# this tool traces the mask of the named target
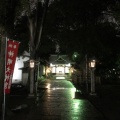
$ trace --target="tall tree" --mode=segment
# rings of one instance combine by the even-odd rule
[[[36,51],[39,47],[39,45],[41,37],[43,24],[45,16],[47,5],[48,7],[49,0],[42,1],[36,0],[5,0],[1,0],[0,9],[0,34],[3,36],[8,37],[14,39],[16,37],[17,37],[14,31],[16,26],[17,25],[21,22],[22,22],[21,20],[25,19],[26,23],[28,26],[29,33],[28,31],[29,37],[27,40],[28,40],[29,44],[30,55],[31,59],[34,59],[35,57],[35,53]],[[1,90],[4,88],[0,88]],[[1,106],[1,102],[0,104]],[[4,78],[3,79],[4,81]]]
[[[96,45],[100,47],[99,44],[100,42],[102,46],[102,42],[98,41],[99,37],[99,34],[95,31],[97,30],[98,32],[100,26],[101,25],[105,26],[106,23],[104,22],[103,22],[105,18],[103,17],[106,10],[107,12],[108,10],[110,5],[114,5],[116,1],[112,0],[105,0],[107,1],[101,0],[89,0],[91,1],[83,0],[82,1],[78,0],[74,1],[74,0],[69,1],[67,0],[66,1],[62,0],[55,0],[50,6],[48,11],[47,18],[48,24],[46,24],[46,34],[52,39],[57,39],[60,43],[63,49],[64,48],[66,52],[67,53],[78,50],[80,52],[84,54],[87,50],[90,54],[95,54],[93,48],[98,48],[96,46]],[[99,32],[103,33],[105,31],[99,31]],[[48,29],[48,25],[49,27],[51,29]],[[93,47],[93,42],[95,46]],[[108,23],[111,27],[111,24]]]
[[[17,14],[16,21],[17,19],[16,24],[18,21],[19,23],[21,19],[22,21],[22,18],[26,19],[26,23],[28,27],[29,32],[28,32],[30,37],[29,38],[29,46],[31,57],[31,59],[34,59],[35,55],[35,51],[39,48],[39,45],[41,37],[43,26],[43,24],[47,8],[49,1],[50,0],[46,0],[42,2],[38,0],[19,0],[19,8],[18,6],[16,11],[19,11],[15,14]]]

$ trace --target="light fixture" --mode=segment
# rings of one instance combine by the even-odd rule
[[[93,58],[91,58],[89,62],[89,66],[91,69],[90,68],[91,72],[91,91],[90,95],[96,95],[95,90],[95,83],[94,72],[96,64],[96,60],[93,56]]]
[[[96,62],[95,58],[91,58],[89,64],[90,69],[91,68],[95,68],[96,64]]]
[[[30,60],[30,68],[34,68],[35,66],[35,61],[34,60]]]

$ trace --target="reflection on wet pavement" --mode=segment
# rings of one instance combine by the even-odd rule
[[[36,107],[38,108],[33,110],[34,114],[33,116],[31,115],[29,120],[33,120],[34,117],[34,120],[105,120],[101,113],[97,111],[94,107],[88,100],[84,99],[75,99],[75,94],[76,90],[70,81],[64,80],[49,80],[43,85],[48,88],[45,92],[41,99],[39,101],[39,105]],[[40,119],[37,118],[39,117]]]

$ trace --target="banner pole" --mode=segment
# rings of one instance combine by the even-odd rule
[[[5,110],[6,105],[6,101],[5,92],[5,85],[6,75],[4,79],[3,94],[4,95],[3,98],[3,120],[5,120],[5,114],[6,108]],[[6,74],[6,59],[7,47],[7,38],[6,36],[5,43],[6,41],[5,50],[5,76]]]

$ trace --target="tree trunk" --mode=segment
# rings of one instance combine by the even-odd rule
[[[35,60],[35,51],[34,38],[34,22],[32,18],[28,18],[29,22],[29,26],[30,36],[30,44],[29,48],[30,50],[29,49],[30,53],[30,60]],[[33,96],[34,96],[34,68],[30,68],[29,71],[30,69],[29,74],[29,84],[30,82],[29,86],[30,90],[30,94],[28,95]]]
[[[3,90],[4,86],[5,72],[5,58],[6,44],[6,38],[4,37],[0,37],[0,43],[1,41],[0,46],[0,50],[1,48],[0,55],[0,111],[2,114],[2,108],[4,95]]]

